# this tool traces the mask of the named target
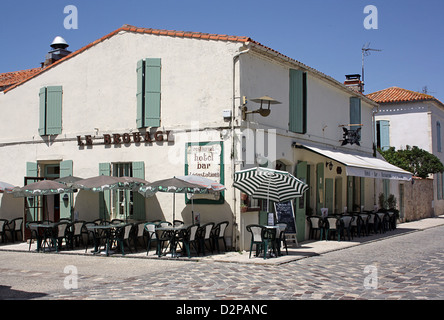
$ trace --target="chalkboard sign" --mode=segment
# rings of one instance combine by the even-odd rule
[[[282,222],[287,223],[287,228],[286,233],[291,234],[297,234],[296,227],[294,213],[292,201],[290,200],[285,202],[275,203],[275,211],[277,216],[278,222]]]

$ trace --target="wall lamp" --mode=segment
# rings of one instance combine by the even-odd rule
[[[269,116],[270,112],[271,114],[270,106],[276,104],[280,104],[282,103],[268,96],[263,96],[263,97],[252,99],[250,101],[258,103],[260,103],[260,109],[249,111],[245,104],[246,104],[246,98],[244,104],[242,108],[242,118],[245,122],[247,115],[247,114],[258,113],[262,116],[265,117]],[[264,110],[263,105],[263,103],[268,104],[268,108]]]
[[[330,171],[333,169],[333,165],[332,161],[328,162],[327,160],[326,165],[326,167],[328,167]]]

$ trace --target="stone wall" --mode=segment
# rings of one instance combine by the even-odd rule
[[[434,193],[433,186],[433,179],[424,179],[414,178],[414,183],[408,183],[404,184],[404,197],[405,201],[404,208],[404,221],[410,221],[417,220],[434,216],[434,210],[432,206]]]

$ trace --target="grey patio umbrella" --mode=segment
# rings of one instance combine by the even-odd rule
[[[116,177],[103,175],[97,176],[80,180],[72,184],[73,189],[74,188],[93,191],[94,192],[101,192],[101,191],[117,189],[121,181]]]
[[[13,197],[31,197],[44,196],[58,194],[73,192],[72,188],[68,187],[68,186],[53,180],[43,180],[27,185],[23,187],[17,187],[12,190]],[[45,201],[45,207],[46,213],[48,210],[47,203]]]
[[[175,220],[175,193],[196,193],[200,194],[209,193],[209,188],[201,184],[194,183],[188,182],[184,180],[177,177],[167,179],[159,180],[144,186],[140,187],[139,192],[140,193],[147,197],[154,195],[157,192],[168,192],[173,193],[173,220]]]
[[[70,186],[75,183],[81,180],[83,180],[83,178],[72,176],[68,176],[60,178],[54,180],[54,181],[59,182],[68,186]]]
[[[42,180],[37,182],[27,185],[23,187],[17,187],[12,190],[14,197],[20,197],[39,196],[57,194],[72,192],[72,189],[66,185],[52,180]]]
[[[15,186],[5,182],[1,181],[0,182],[0,193],[2,193],[6,191],[7,192],[11,192],[14,188]]]
[[[269,201],[280,202],[290,200],[294,198],[301,197],[308,188],[308,185],[304,183],[289,173],[284,171],[275,170],[266,168],[256,167],[257,168],[248,169],[236,172],[234,186],[235,187],[254,198],[267,200],[267,212],[269,207]]]

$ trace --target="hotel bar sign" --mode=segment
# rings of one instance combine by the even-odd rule
[[[185,174],[199,176],[224,184],[223,167],[223,146],[221,142],[202,142],[198,143],[187,143],[186,148],[186,163]],[[218,194],[216,195],[197,194],[193,196],[195,203],[202,203],[199,201],[206,201],[204,203],[223,203],[224,201],[223,196]]]

